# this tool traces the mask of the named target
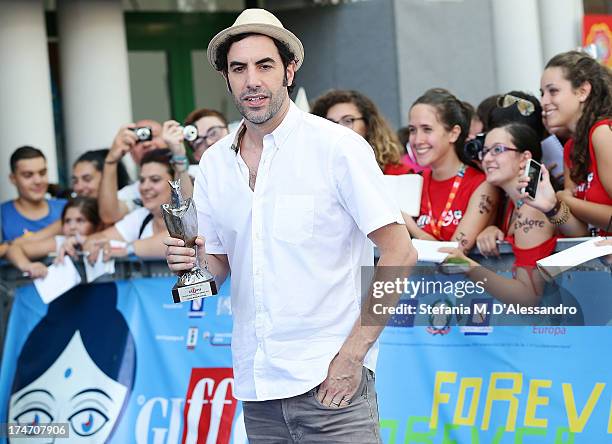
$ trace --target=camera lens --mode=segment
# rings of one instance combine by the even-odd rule
[[[147,141],[152,140],[152,129],[148,127],[139,127],[134,129],[134,131],[139,141]]]
[[[198,136],[198,131],[196,126],[189,124],[191,125],[185,125],[183,129],[183,131],[184,139],[189,142],[192,142],[196,140]]]

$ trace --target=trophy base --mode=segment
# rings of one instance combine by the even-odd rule
[[[178,303],[185,302],[200,298],[212,296],[217,294],[216,282],[212,279],[211,281],[201,282],[194,284],[179,287],[175,284],[172,290],[173,303]]]

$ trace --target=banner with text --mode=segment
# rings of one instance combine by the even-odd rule
[[[27,424],[69,423],[70,442],[166,444],[247,442],[240,403],[234,399],[231,360],[231,311],[228,282],[215,297],[183,304],[172,304],[170,293],[174,278],[149,278],[76,287],[47,306],[43,304],[33,286],[19,288],[16,293],[8,327],[0,378],[0,422]],[[398,325],[384,330],[376,375],[382,435],[385,443],[463,444],[468,443],[596,443],[612,441],[612,383],[611,368],[612,327],[537,326],[533,327],[465,326],[430,326]],[[599,277],[609,286],[609,274],[598,273]]]

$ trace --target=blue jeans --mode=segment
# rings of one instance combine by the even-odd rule
[[[318,386],[303,394],[289,398],[265,401],[243,401],[243,408],[245,425],[250,444],[323,443],[341,443],[378,444],[382,442],[380,438],[378,409],[374,373],[364,367],[360,384],[349,405],[341,408],[324,406],[316,398]]]

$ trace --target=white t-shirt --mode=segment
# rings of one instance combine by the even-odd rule
[[[133,211],[134,209],[142,207],[142,202],[139,190],[139,182],[137,181],[125,186],[118,191],[117,195],[119,200],[124,202],[128,206],[129,211]]]
[[[140,229],[145,218],[150,214],[149,210],[143,207],[141,207],[132,211],[120,220],[114,225],[126,242],[132,242],[136,240],[149,238],[153,236],[153,218],[146,225],[140,237],[139,234]]]

